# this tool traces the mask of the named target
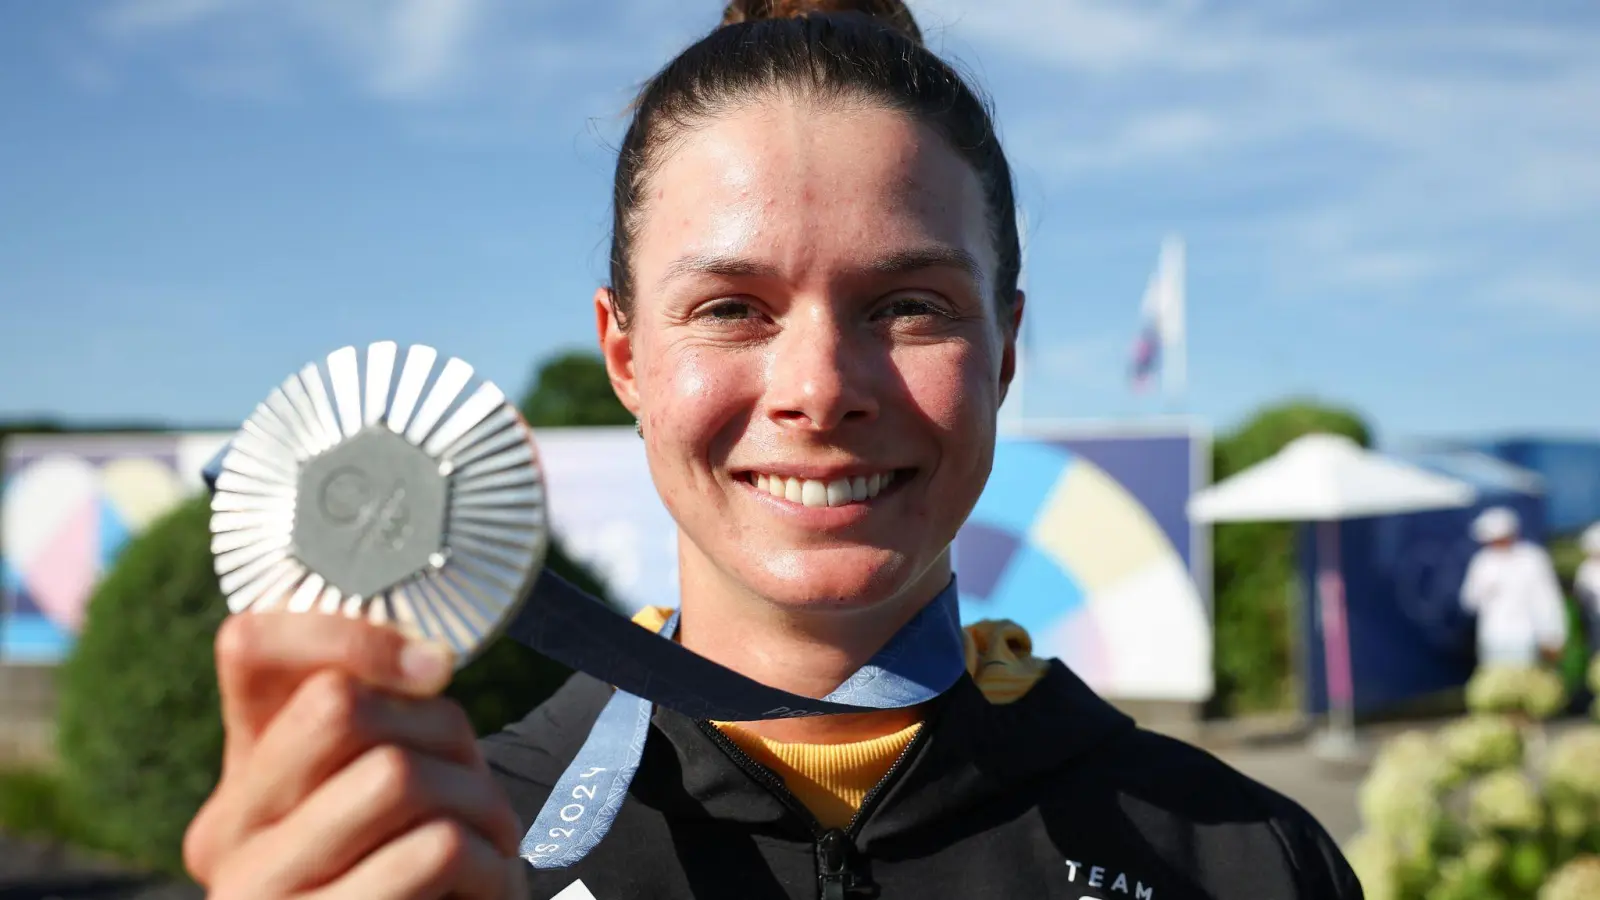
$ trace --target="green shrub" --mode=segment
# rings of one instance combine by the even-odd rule
[[[42,769],[20,769],[0,772],[0,831],[21,836],[61,839],[83,842],[82,824],[64,799],[60,777],[56,772]]]
[[[59,744],[66,807],[88,826],[86,832],[67,834],[136,863],[173,871],[180,869],[183,831],[218,779],[223,739],[213,653],[214,634],[228,612],[211,565],[208,503],[199,497],[175,509],[132,542],[91,597],[85,627],[60,675]],[[448,693],[466,708],[481,734],[522,716],[564,681],[569,671],[504,638],[460,673]],[[553,547],[551,566],[602,597],[597,580]]]
[[[1483,713],[1451,725],[1436,736],[1411,731],[1385,743],[1360,790],[1362,832],[1347,845],[1347,855],[1369,898],[1376,900],[1537,900],[1593,897],[1594,855],[1600,852],[1600,727],[1582,727],[1558,736],[1536,760],[1514,753],[1506,731],[1517,727],[1512,720]],[[1523,718],[1530,735],[1542,732],[1542,725]]]
[[[1567,691],[1561,675],[1541,667],[1530,667],[1490,665],[1477,668],[1465,687],[1465,698],[1468,708],[1475,712],[1493,714],[1520,714],[1536,720],[1546,720],[1563,711],[1568,703]]]
[[[1464,776],[1473,776],[1520,764],[1523,757],[1522,735],[1511,721],[1500,715],[1476,714],[1452,723],[1441,730],[1437,738],[1438,747],[1453,766]]]
[[[1211,705],[1214,712],[1225,714],[1290,707],[1296,703],[1292,636],[1298,626],[1290,600],[1296,577],[1294,527],[1284,523],[1225,523],[1213,529],[1213,551],[1216,691]],[[1213,480],[1220,481],[1269,458],[1298,437],[1317,432],[1345,435],[1366,446],[1372,439],[1366,425],[1355,413],[1309,401],[1295,401],[1264,409],[1233,432],[1218,439],[1213,449]]]
[[[1600,856],[1586,856],[1572,861],[1555,873],[1539,892],[1538,900],[1591,900],[1600,896]]]
[[[58,742],[68,803],[87,814],[93,843],[133,862],[174,871],[180,867],[183,830],[219,776],[222,736],[212,650],[214,634],[228,611],[213,571],[209,546],[209,507],[202,498],[177,507],[131,543],[91,596],[86,624],[61,672]]]

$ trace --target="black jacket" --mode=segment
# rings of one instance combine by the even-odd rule
[[[1056,661],[1042,681],[1012,705],[991,705],[967,677],[936,702],[923,729],[845,831],[824,831],[771,772],[755,764],[711,726],[659,709],[638,775],[608,837],[587,857],[569,869],[530,872],[533,900],[548,900],[579,879],[596,900],[651,898],[962,900],[1036,898],[1043,900],[1354,900],[1363,896],[1355,877],[1328,835],[1302,808],[1195,748],[1139,729]],[[608,687],[581,673],[522,722],[483,741],[486,757],[527,828],[610,695]]]

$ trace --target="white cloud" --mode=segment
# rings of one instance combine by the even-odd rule
[[[405,93],[447,80],[456,67],[482,11],[480,0],[407,0],[395,8],[388,23],[389,50],[380,61],[375,82],[384,92]]]
[[[1495,304],[1513,314],[1530,315],[1537,319],[1553,318],[1559,322],[1569,323],[1600,324],[1600,281],[1577,277],[1565,271],[1542,271],[1538,272],[1515,272],[1507,277],[1484,286],[1478,294],[1484,302]]]
[[[105,30],[118,37],[126,39],[185,28],[215,17],[230,5],[237,6],[239,0],[123,0],[109,7],[101,18],[100,23]]]
[[[1511,7],[1492,15],[1452,6],[1443,13],[1415,4],[1368,5],[1151,3],[1105,0],[923,0],[918,9],[948,45],[964,42],[985,59],[1005,58],[1009,67],[994,85],[1014,158],[1059,194],[1095,190],[1126,196],[1226,236],[1234,254],[1252,256],[1278,291],[1311,296],[1332,288],[1444,305],[1469,296],[1518,295],[1517,314],[1600,323],[1591,313],[1600,291],[1600,256],[1590,250],[1600,233],[1600,97],[1600,20],[1536,16]]]
[[[583,16],[584,3],[568,0],[531,4],[499,0],[116,0],[100,9],[92,33],[102,38],[97,49],[105,60],[127,66],[142,53],[156,69],[175,72],[185,86],[202,93],[261,95],[263,83],[273,79],[278,89],[325,92],[330,88],[403,105],[522,100],[531,95],[559,96],[611,69],[637,70],[659,61],[639,51],[666,47],[687,37],[680,10],[659,0],[621,0],[616,17]]]
[[[1415,4],[1364,5],[1300,2],[1222,4],[1191,0],[911,0],[933,46],[984,65],[1017,167],[1057,199],[1091,189],[1138,204],[1123,226],[1152,232],[1176,220],[1213,232],[1209,251],[1249,260],[1279,295],[1307,298],[1332,290],[1406,299],[1522,294],[1547,315],[1591,320],[1586,306],[1599,283],[1600,163],[1600,19],[1562,21],[1507,7],[1492,15],[1453,7],[1444,14]],[[71,78],[104,91],[130,58],[166,67],[191,89],[241,98],[333,89],[440,115],[411,121],[411,133],[486,141],[558,103],[594,116],[619,109],[628,88],[714,19],[716,3],[690,15],[680,0],[608,0],[603,12],[583,0],[115,0],[99,9],[100,55],[75,52]],[[1561,247],[1522,247],[1546,234],[1568,235]]]
[[[1201,71],[1227,66],[1235,56],[1230,44],[1184,39],[1186,27],[1197,13],[1194,2],[1147,3],[1124,0],[989,0],[979,3],[962,0],[913,0],[912,7],[934,36],[947,32],[987,45],[1004,47],[1006,52],[1060,68],[1100,75],[1150,68]]]

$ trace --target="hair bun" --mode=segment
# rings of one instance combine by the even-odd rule
[[[904,0],[730,0],[725,9],[721,24],[726,25],[770,19],[794,18],[813,14],[852,13],[867,16],[902,33],[917,43],[922,44],[922,34]]]

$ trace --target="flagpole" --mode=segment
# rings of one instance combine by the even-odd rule
[[[1179,235],[1173,235],[1164,240],[1161,257],[1163,292],[1162,302],[1163,306],[1162,326],[1165,357],[1163,371],[1169,407],[1180,414],[1185,411],[1187,398],[1186,249],[1184,239]]]

